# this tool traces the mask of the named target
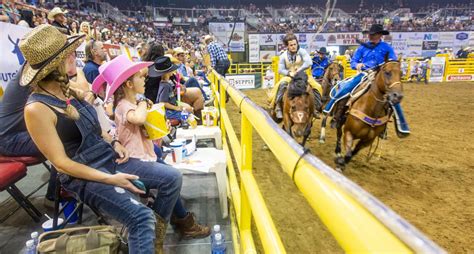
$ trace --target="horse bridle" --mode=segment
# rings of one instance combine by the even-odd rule
[[[392,88],[396,85],[401,85],[401,81],[397,81],[395,82],[394,82],[389,85],[385,84],[385,86],[386,90],[388,90]],[[391,61],[386,63],[383,65],[387,64],[396,63],[400,63],[397,61]],[[383,68],[383,66],[381,67]],[[383,69],[381,70],[383,71]]]

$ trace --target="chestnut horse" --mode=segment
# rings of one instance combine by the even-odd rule
[[[403,87],[401,81],[401,71],[400,62],[396,61],[389,61],[386,59],[385,63],[373,70],[376,71],[374,80],[370,85],[368,91],[351,104],[346,112],[346,116],[342,116],[341,123],[337,123],[337,138],[335,151],[337,156],[335,161],[339,169],[344,169],[345,164],[349,163],[352,158],[363,148],[371,145],[376,137],[377,137],[384,131],[392,113],[392,105],[400,103],[403,97]],[[344,145],[346,153],[343,158],[341,154],[341,138],[344,131]],[[355,140],[359,140],[353,150],[352,148]]]
[[[304,146],[311,132],[314,108],[314,97],[312,88],[307,81],[308,77],[304,72],[300,72],[293,78],[284,94],[283,101],[283,127],[288,133],[291,136],[300,144]]]
[[[335,62],[333,62],[326,68],[322,81],[321,81],[323,92],[322,98],[323,108],[329,100],[329,95],[331,90],[337,83],[337,82],[341,80],[341,74],[340,74],[343,68],[339,63]],[[328,116],[327,114],[324,114],[322,119],[321,126],[320,139],[320,143],[324,143],[325,141],[325,132],[326,124]]]

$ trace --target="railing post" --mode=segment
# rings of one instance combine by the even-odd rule
[[[222,137],[224,140],[226,137],[226,133],[224,123],[224,118],[222,112],[226,110],[226,91],[221,79],[217,79],[216,85],[217,83],[218,85],[220,100],[219,99],[220,104],[220,111],[219,109],[220,117],[220,125],[221,129]]]
[[[255,250],[255,248],[251,232],[251,220],[252,214],[247,191],[244,184],[241,180],[241,212],[239,226],[240,226],[241,246],[244,252],[251,250]],[[253,128],[251,124],[243,112],[242,111],[241,124],[241,159],[240,157],[242,173],[247,172],[252,170],[252,128]]]

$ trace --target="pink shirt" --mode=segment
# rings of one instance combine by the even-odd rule
[[[117,133],[116,135],[118,139],[122,144],[130,153],[130,157],[139,159],[143,161],[156,161],[157,157],[154,151],[154,146],[151,140],[146,139],[146,132],[144,127],[133,124],[127,121],[127,113],[131,110],[135,110],[137,107],[137,105],[130,102],[123,98],[118,104],[115,110],[115,120]]]

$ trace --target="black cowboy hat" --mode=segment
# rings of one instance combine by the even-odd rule
[[[328,52],[326,48],[327,47],[322,47],[318,50],[317,51],[318,53],[323,54],[328,54]]]
[[[158,57],[155,61],[154,64],[149,67],[148,76],[151,77],[161,77],[163,74],[174,71],[174,70],[178,69],[178,65],[176,65],[172,63],[170,58],[165,56],[160,56],[162,57]]]
[[[367,33],[371,35],[377,34],[388,35],[389,35],[389,31],[385,30],[384,31],[383,25],[379,24],[373,24],[370,28],[369,30],[365,30],[361,33],[366,34],[368,34]]]

